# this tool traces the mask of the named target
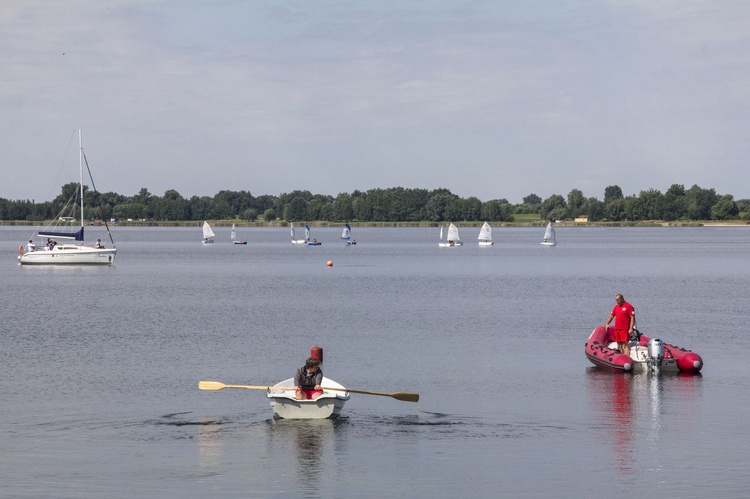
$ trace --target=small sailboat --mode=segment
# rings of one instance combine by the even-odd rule
[[[234,244],[237,245],[246,245],[248,241],[241,240],[237,240],[236,231],[236,227],[234,223],[233,224],[231,229],[231,233],[230,237]]]
[[[319,242],[315,239],[311,238],[311,233],[310,228],[308,224],[305,224],[305,241],[308,246],[316,246],[321,245],[321,242]]]
[[[555,230],[553,226],[551,220],[547,225],[541,245],[546,246],[556,246],[556,239]]]
[[[202,228],[203,236],[203,243],[206,244],[210,243],[214,243],[215,234],[210,225],[205,220]]]
[[[85,163],[93,187],[94,183],[82,146],[81,131],[79,128],[78,132],[79,160],[79,172],[78,191],[80,199],[79,206],[72,205],[76,210],[80,207],[80,227],[77,231],[61,230],[65,227],[50,226],[38,232],[38,236],[43,240],[39,248],[30,240],[26,252],[21,246],[18,257],[20,265],[112,265],[114,261],[117,251],[106,221],[104,223],[108,233],[113,247],[105,248],[98,239],[93,247],[84,246],[84,197],[83,168]],[[75,217],[65,216],[58,216],[56,221],[70,222],[75,221]],[[57,244],[56,239],[72,240],[71,243]]]
[[[492,238],[492,230],[490,225],[485,221],[480,230],[478,238],[478,246],[489,246],[494,244]]]
[[[445,226],[441,225],[439,247],[448,247],[461,246],[462,244],[459,234],[458,228],[452,223],[450,223],[448,229],[447,234],[447,238],[445,242],[443,242],[443,235],[444,227]]]
[[[305,244],[307,243],[306,239],[296,239],[295,236],[294,222],[290,223],[291,243],[294,244]]]
[[[347,222],[344,227],[342,232],[341,239],[345,240],[347,246],[356,245],[356,240],[352,240],[351,237],[351,228],[350,226]]]

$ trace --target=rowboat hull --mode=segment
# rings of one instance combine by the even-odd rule
[[[345,391],[339,391],[325,390],[321,396],[314,400],[296,400],[294,390],[280,389],[275,391],[272,387],[267,394],[275,418],[284,419],[322,419],[338,417],[350,395]],[[321,386],[344,389],[346,388],[334,381],[324,377]],[[290,378],[275,385],[281,387],[293,387],[294,380]]]
[[[614,341],[614,328],[607,329],[602,325],[593,330],[585,345],[585,356],[596,366],[612,372],[633,373],[648,371],[649,358],[648,351],[649,337],[641,335],[639,342],[631,345],[630,356],[618,352]],[[659,368],[661,372],[675,372],[691,374],[698,374],[703,366],[702,358],[694,352],[669,344],[664,343],[664,357]]]
[[[23,265],[109,265],[113,264],[116,254],[116,249],[112,248],[97,248],[67,244],[55,246],[53,250],[42,250],[27,252],[19,256],[19,263]]]

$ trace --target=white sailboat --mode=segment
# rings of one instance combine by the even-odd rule
[[[293,244],[305,244],[308,242],[304,239],[296,239],[295,236],[295,231],[293,221],[291,224],[290,222],[291,242]]]
[[[79,174],[80,216],[81,224],[79,229],[75,231],[64,231],[52,226],[37,233],[42,240],[42,244],[38,248],[30,241],[25,252],[22,246],[19,250],[19,263],[23,265],[49,265],[84,264],[111,265],[114,261],[117,251],[106,221],[104,223],[109,235],[113,248],[105,248],[98,239],[93,248],[84,246],[84,200],[83,167],[85,161],[94,190],[94,184],[82,147],[81,130],[78,131],[79,153]],[[80,244],[57,244],[56,239],[65,239],[80,242]],[[73,217],[58,216],[58,220],[69,220]]]
[[[444,226],[441,225],[439,247],[448,247],[461,246],[462,242],[460,239],[458,228],[452,223],[450,223],[448,229],[447,234],[447,238],[445,242],[443,242],[443,232]]]
[[[305,224],[305,241],[308,246],[317,246],[322,244],[323,243],[317,241],[317,239],[311,238],[311,233],[310,228],[308,224]]]
[[[485,221],[482,227],[481,226],[480,232],[478,238],[478,246],[489,246],[494,244],[492,238],[492,230],[490,225]]]
[[[230,234],[230,238],[235,245],[246,245],[248,242],[241,239],[239,240],[237,239],[236,228],[235,224],[233,222]]]
[[[553,226],[551,220],[547,225],[541,245],[546,246],[556,246],[556,237],[555,230]]]
[[[347,222],[344,227],[342,232],[341,239],[343,239],[346,241],[346,245],[348,246],[357,244],[356,241],[351,239],[351,228],[350,226]]]
[[[203,243],[206,244],[210,243],[214,243],[215,234],[210,226],[206,220],[202,226],[203,238]]]

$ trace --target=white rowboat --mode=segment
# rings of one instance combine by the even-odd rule
[[[294,379],[290,378],[274,385],[280,389],[269,388],[267,395],[274,413],[274,418],[289,419],[315,419],[336,418],[340,413],[345,403],[350,397],[349,393],[343,385],[323,376],[322,385],[324,387],[323,394],[314,400],[296,400],[294,388]],[[337,388],[339,390],[326,390],[325,387]]]

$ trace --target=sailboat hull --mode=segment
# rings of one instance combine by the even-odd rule
[[[555,246],[556,244],[556,242],[542,242],[541,245],[544,246]]]
[[[492,241],[479,241],[478,244],[480,246],[490,246],[494,244],[494,242]]]
[[[28,252],[19,256],[19,263],[23,265],[109,265],[114,263],[116,253],[116,249],[112,248],[96,248],[73,245],[58,245],[52,250],[43,250]]]

